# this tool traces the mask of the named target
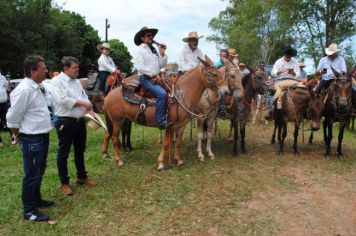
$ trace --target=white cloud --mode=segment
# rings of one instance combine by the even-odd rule
[[[123,42],[128,48],[132,55],[136,47],[133,42],[134,35],[143,26],[158,28],[159,31],[155,39],[159,42],[165,43],[168,47],[166,51],[169,57],[169,62],[177,62],[179,53],[184,44],[181,39],[191,31],[197,31],[199,35],[209,36],[212,33],[208,27],[210,19],[217,16],[219,12],[225,9],[227,5],[226,1],[212,0],[177,0],[173,1],[163,0],[153,0],[149,1],[139,0],[129,0],[125,1],[105,0],[98,1],[90,0],[58,0],[54,1],[60,6],[63,6],[63,9],[76,12],[85,17],[88,24],[92,25],[98,32],[100,37],[105,40],[105,19],[108,18],[110,26],[108,35],[109,39],[116,38]],[[206,54],[214,60],[218,59],[218,53],[215,43],[208,42],[204,39],[200,40],[199,48]]]

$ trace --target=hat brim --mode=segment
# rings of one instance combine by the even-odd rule
[[[141,37],[145,35],[145,34],[149,32],[152,33],[153,37],[154,38],[158,31],[158,29],[153,28],[149,28],[147,29],[143,29],[142,31],[142,29],[138,32],[136,34],[134,38],[134,41],[135,45],[139,46],[142,42]]]
[[[328,55],[329,56],[339,52],[340,50],[341,52],[341,49],[331,50],[330,50],[327,48],[325,48],[325,52],[327,56]]]
[[[195,39],[200,40],[198,39],[205,37],[202,35],[198,37],[186,37],[182,39],[184,43],[185,41],[186,43],[190,40],[188,39]]]
[[[114,51],[113,50],[112,48],[103,47],[100,43],[100,45],[97,45],[97,49],[101,52],[103,48],[106,48],[110,50],[110,51]]]

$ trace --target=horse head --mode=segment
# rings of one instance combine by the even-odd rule
[[[205,60],[199,57],[198,58],[199,61],[203,64],[203,68],[201,70],[201,77],[207,89],[208,88],[217,88],[220,94],[223,95],[230,93],[227,85],[223,77],[221,72],[215,67],[213,62],[209,57],[205,55]]]
[[[228,60],[224,58],[222,58],[222,60],[225,66],[223,69],[224,69],[225,79],[227,81],[230,92],[232,95],[234,99],[239,100],[243,98],[244,92],[242,84],[242,74],[238,66],[234,65],[233,63]]]
[[[339,74],[337,75],[335,74],[336,77],[333,85],[332,90],[334,101],[336,106],[343,108],[347,107],[351,105],[352,81],[346,77],[346,75]]]
[[[325,105],[324,100],[324,96],[318,94],[311,89],[309,89],[311,97],[308,108],[308,115],[310,120],[312,121],[312,125],[311,129],[314,131],[316,131],[320,129],[320,123],[322,115],[324,111]]]
[[[271,82],[267,73],[263,71],[248,67],[248,65],[245,66],[251,71],[252,75],[252,84],[257,93],[261,95],[265,95],[268,96],[272,94],[275,90],[275,89]]]

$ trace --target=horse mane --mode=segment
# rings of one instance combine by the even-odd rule
[[[249,80],[250,82],[252,78],[252,73],[250,73],[245,75],[244,75],[242,79],[242,83],[243,87],[247,87],[246,86]]]

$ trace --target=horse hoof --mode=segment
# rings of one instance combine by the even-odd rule
[[[279,151],[279,156],[283,156],[283,152],[281,151]]]
[[[344,160],[344,158],[343,154],[339,154],[338,156],[339,160]]]
[[[247,150],[242,150],[241,153],[243,154],[247,154]]]
[[[120,167],[124,165],[124,162],[121,160],[116,160],[116,163],[118,167]]]
[[[202,162],[206,161],[205,160],[205,159],[204,155],[200,154],[198,154],[198,160]]]
[[[177,163],[177,167],[181,167],[185,164],[182,160],[178,160]]]
[[[157,171],[161,171],[164,170],[164,164],[163,163],[159,163],[158,166]]]
[[[110,156],[106,154],[103,154],[102,159],[104,160],[106,160],[110,159]]]
[[[239,154],[237,153],[233,153],[233,158],[238,158]]]
[[[128,147],[127,150],[129,152],[133,151],[135,149],[132,147]]]
[[[330,160],[330,155],[325,155],[325,159],[328,160]]]
[[[214,155],[210,155],[209,158],[210,160],[214,160],[215,158],[215,156]]]
[[[271,140],[271,143],[272,145],[275,144],[275,140]]]
[[[294,152],[294,156],[296,157],[299,156],[299,152]]]

